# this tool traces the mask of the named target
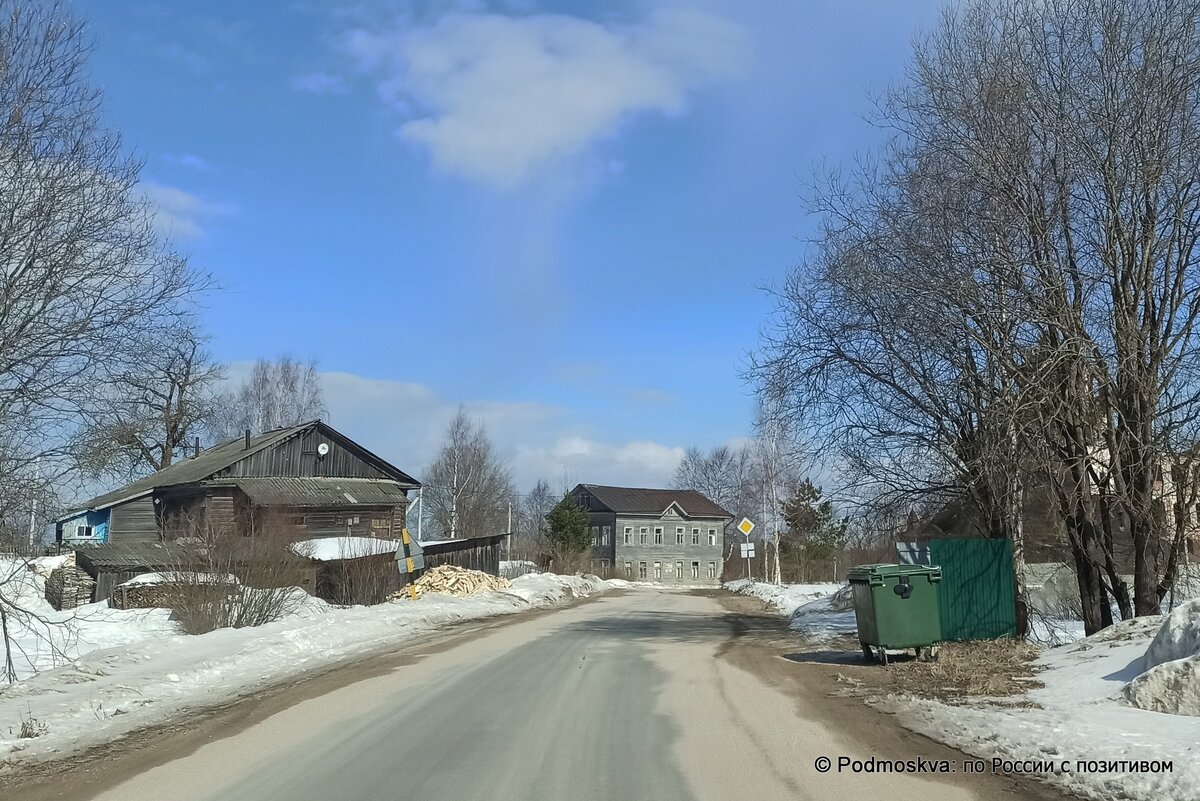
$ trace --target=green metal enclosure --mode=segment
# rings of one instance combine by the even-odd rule
[[[941,567],[941,580],[937,585],[939,600],[942,639],[948,641],[979,639],[995,639],[1016,636],[1015,576],[1013,571],[1011,541],[1004,539],[944,539],[928,541],[929,564]]]

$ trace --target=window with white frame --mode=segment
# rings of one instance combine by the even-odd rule
[[[639,562],[638,571],[638,577],[641,579],[647,579],[647,563],[643,561],[644,562]]]
[[[624,563],[624,571],[627,577],[632,578],[633,576],[633,569],[631,560]]]
[[[684,579],[684,563],[681,561],[677,561],[675,564],[675,572],[676,578],[680,579]]]
[[[714,546],[717,544],[716,533],[716,529],[708,529],[708,546]]]
[[[592,546],[595,547],[599,545],[599,526],[591,526],[590,529]]]
[[[664,531],[663,527],[655,527],[654,532],[654,545],[664,545]]]
[[[611,543],[611,527],[606,525],[601,527],[601,546],[609,546]]]
[[[708,564],[708,568],[707,577],[711,579],[716,577],[716,563],[710,561]]]
[[[676,545],[685,545],[685,527],[676,527]]]
[[[623,533],[623,544],[628,545],[632,544],[633,531],[633,527],[629,526],[625,526]]]
[[[700,541],[700,528],[693,528],[691,531],[691,544],[695,546],[699,545]]]
[[[691,578],[699,578],[699,571],[700,563],[697,561],[693,561],[691,564]]]
[[[649,531],[648,527],[639,527],[639,544],[643,545],[648,544]]]
[[[662,579],[662,563],[658,561],[654,561],[654,579]]]

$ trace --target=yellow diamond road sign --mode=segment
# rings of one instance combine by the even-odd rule
[[[748,537],[756,525],[748,518],[744,517],[737,526],[738,530]]]

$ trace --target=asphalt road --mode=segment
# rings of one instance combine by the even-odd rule
[[[813,767],[818,755],[907,757],[876,752],[888,742],[868,742],[805,707],[804,702],[746,668],[750,661],[726,658],[737,642],[728,614],[714,597],[680,592],[636,591],[513,622],[368,678],[304,700],[135,775],[95,797],[107,801],[361,801],[404,799],[427,801],[575,801],[643,799],[667,800],[935,799],[1016,798],[1011,789],[945,783],[917,776],[822,774]]]

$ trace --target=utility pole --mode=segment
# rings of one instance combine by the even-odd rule
[[[29,529],[29,543],[31,550],[31,555],[36,543],[36,529],[37,507],[37,502],[36,497],[32,500],[31,507]]]
[[[416,503],[418,507],[417,528],[417,540],[422,541],[422,525],[424,513],[423,496],[424,486],[418,489],[418,497]]]
[[[511,549],[512,541],[512,503],[509,499],[507,506],[507,532],[506,545],[507,561],[512,562],[512,553]]]

